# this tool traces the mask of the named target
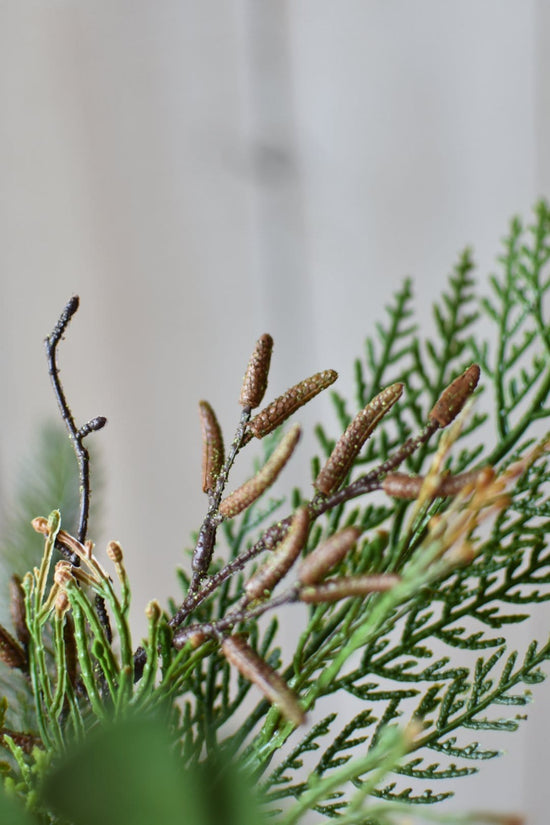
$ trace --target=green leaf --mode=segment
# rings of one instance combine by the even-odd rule
[[[178,822],[183,818],[194,825],[214,825],[220,821],[220,811],[226,825],[257,825],[261,820],[251,789],[237,770],[225,764],[220,755],[195,768],[185,768],[177,758],[165,724],[160,720],[143,720],[131,719],[89,735],[84,743],[71,749],[45,780],[42,790],[45,802],[60,816],[66,818],[74,825],[119,825],[127,822],[136,825]]]

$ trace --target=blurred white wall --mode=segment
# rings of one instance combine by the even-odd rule
[[[527,213],[537,197],[550,192],[550,8],[547,0],[342,0],[188,1],[4,0],[0,4],[0,379],[3,390],[0,484],[7,496],[18,460],[39,422],[56,414],[41,345],[70,294],[79,293],[83,302],[60,354],[64,379],[78,420],[105,413],[110,425],[99,437],[108,481],[103,541],[120,539],[134,584],[137,625],[146,601],[174,593],[172,573],[190,530],[198,525],[205,505],[198,486],[200,455],[195,401],[206,396],[215,407],[228,433],[235,423],[240,379],[257,335],[269,330],[277,341],[270,388],[274,394],[305,375],[328,366],[339,370],[344,391],[352,387],[352,361],[404,275],[413,274],[420,316],[429,324],[430,306],[462,247],[473,244],[481,278],[489,271],[512,213]],[[509,756],[485,766],[480,778],[457,783],[455,807],[495,807],[531,811],[531,825],[546,823],[550,797],[539,753],[548,756],[548,684],[538,689],[530,723],[509,740]],[[326,401],[318,400],[313,416],[329,413]]]

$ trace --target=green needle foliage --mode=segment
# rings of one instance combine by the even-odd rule
[[[98,417],[79,427],[71,414],[57,370],[57,347],[79,305],[76,297],[68,303],[47,342],[49,366],[60,409],[78,460],[72,505],[62,491],[67,461],[50,436],[40,472],[52,486],[38,499],[31,486],[23,490],[22,505],[42,543],[41,557],[27,555],[28,537],[14,522],[4,539],[4,565],[24,557],[30,569],[12,591],[12,629],[0,628],[0,675],[7,688],[0,709],[0,740],[5,752],[0,814],[13,823],[186,822],[203,825],[219,821],[219,804],[228,823],[337,821],[342,824],[394,825],[405,820],[511,824],[518,821],[500,814],[449,816],[436,804],[453,794],[457,779],[471,775],[501,750],[504,734],[517,729],[550,655],[550,638],[533,641],[523,650],[513,650],[509,626],[525,621],[550,595],[550,458],[544,420],[550,416],[550,326],[547,312],[550,283],[550,208],[540,201],[529,227],[514,219],[487,296],[478,298],[469,250],[460,257],[433,312],[435,335],[423,339],[415,322],[412,283],[405,281],[355,366],[356,392],[353,402],[331,390],[337,421],[334,428],[317,427],[320,454],[312,459],[312,490],[293,490],[288,501],[270,498],[270,487],[290,459],[300,432],[283,425],[299,408],[335,381],[331,369],[307,378],[262,408],[273,341],[262,335],[251,358],[240,395],[241,414],[233,441],[226,446],[212,407],[202,400],[203,488],[208,500],[204,521],[193,536],[187,566],[177,574],[182,592],[164,611],[155,600],[147,606],[148,636],[136,642],[127,621],[131,594],[120,545],[110,542],[108,570],[100,564],[86,538],[91,481],[85,438],[106,423]],[[234,460],[251,444],[256,471],[237,491],[227,486]],[[294,609],[301,625],[293,650],[282,653],[276,615]],[[347,716],[334,711],[346,698]]]

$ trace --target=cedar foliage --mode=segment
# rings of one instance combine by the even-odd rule
[[[543,435],[550,412],[550,325],[546,316],[550,283],[550,207],[539,201],[530,226],[514,218],[486,296],[477,298],[470,251],[462,253],[433,312],[436,335],[423,339],[415,322],[412,283],[405,280],[355,365],[356,395],[352,402],[331,389],[338,426],[316,428],[320,454],[312,459],[312,484],[353,419],[385,386],[403,385],[352,463],[345,445],[345,474],[328,493],[293,490],[289,505],[262,492],[235,519],[222,512],[231,465],[248,444],[265,466],[285,435],[270,432],[335,378],[330,370],[306,380],[250,418],[265,391],[270,356],[252,358],[246,373],[239,424],[232,444],[225,450],[217,420],[215,456],[205,448],[208,511],[190,550],[191,563],[177,573],[183,592],[165,611],[153,600],[147,607],[149,637],[136,645],[127,621],[130,593],[121,547],[111,542],[107,572],[86,545],[69,534],[76,520],[74,503],[41,519],[31,484],[24,490],[18,515],[45,537],[45,555],[27,561],[39,567],[22,579],[29,640],[18,642],[6,630],[2,635],[0,673],[6,696],[0,708],[5,793],[0,802],[14,823],[142,822],[135,810],[157,810],[169,822],[187,798],[197,825],[214,821],[206,799],[217,792],[227,799],[227,822],[258,822],[264,815],[279,825],[335,820],[343,825],[398,823],[404,815],[438,818],[437,804],[453,793],[457,779],[470,775],[498,753],[505,733],[516,730],[550,656],[550,638],[533,641],[523,650],[512,649],[509,626],[525,621],[550,595],[550,458]],[[443,391],[474,362],[480,365],[483,412],[475,404],[444,431],[430,414]],[[352,526],[350,548],[317,574],[325,580],[301,582],[292,563]],[[291,656],[281,654],[276,613],[302,601],[303,624]],[[383,495],[383,478],[397,468],[422,478],[417,500]],[[66,461],[44,450],[38,470],[46,481],[64,478]],[[18,545],[29,555],[27,538],[11,524],[3,545],[11,564]],[[442,476],[470,471],[456,495],[440,498]],[[295,531],[296,513],[309,514],[289,562],[277,567]],[[341,696],[352,697],[353,715],[345,719],[330,709]],[[100,418],[78,428],[71,417],[74,438],[83,440]],[[106,782],[114,769],[109,753],[120,753],[117,784]],[[71,792],[63,779],[73,763],[79,767]],[[157,731],[144,737],[136,716]],[[482,822],[483,818],[465,815],[456,821]],[[73,298],[62,331],[76,310]],[[368,588],[372,580],[388,586]]]

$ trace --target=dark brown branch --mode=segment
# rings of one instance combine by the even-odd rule
[[[388,574],[373,574],[344,577],[340,579],[331,579],[313,586],[301,585],[298,581],[280,595],[249,605],[245,597],[238,607],[216,621],[196,623],[180,629],[174,634],[173,645],[180,650],[188,641],[203,641],[211,637],[221,642],[227,632],[233,630],[236,626],[257,618],[267,612],[282,606],[299,602],[310,603],[327,603],[388,590],[396,586],[401,580],[398,575]]]
[[[184,627],[174,634],[173,643],[176,648],[181,649],[196,633],[199,637],[214,638],[221,641],[226,633],[239,624],[261,616],[268,611],[284,605],[295,603],[299,601],[299,585],[295,585],[283,593],[267,601],[261,602],[245,609],[239,607],[220,619],[213,622],[198,623]]]
[[[80,511],[77,537],[80,542],[84,543],[87,533],[91,493],[90,488],[89,465],[89,453],[83,444],[83,440],[90,432],[99,430],[107,423],[107,419],[102,416],[90,420],[79,429],[76,424],[68,403],[59,375],[59,369],[57,365],[57,347],[79,305],[79,296],[73,296],[66,305],[52,333],[45,340],[49,371],[56,399],[74,448],[79,469],[80,495]]]
[[[57,323],[52,332],[45,340],[45,345],[48,363],[48,369],[55,395],[61,415],[67,429],[74,448],[79,470],[79,481],[80,501],[79,520],[76,537],[81,544],[85,543],[88,527],[91,494],[90,481],[89,453],[83,442],[84,438],[92,432],[102,429],[108,421],[104,416],[95,417],[78,428],[68,403],[67,398],[59,374],[59,369],[57,363],[57,348],[73,316],[79,308],[79,297],[75,295],[69,301],[63,310]],[[112,634],[104,601],[101,596],[96,596],[96,610],[110,642],[112,638]]]
[[[420,433],[407,439],[392,456],[348,486],[327,497],[318,495],[306,505],[313,520],[334,507],[366,493],[380,489],[383,477],[389,472],[397,468],[438,430],[439,425],[431,420]],[[203,581],[200,589],[190,589],[184,601],[169,623],[172,628],[177,628],[193,611],[225,581],[235,573],[243,569],[245,565],[265,550],[272,549],[285,537],[293,516],[288,516],[268,528],[256,543],[243,552],[215,574]]]

